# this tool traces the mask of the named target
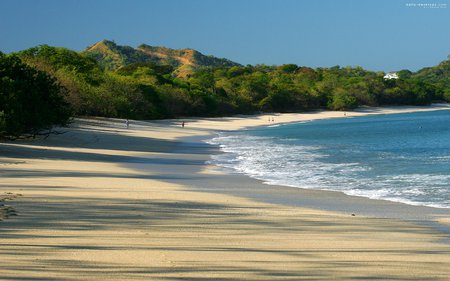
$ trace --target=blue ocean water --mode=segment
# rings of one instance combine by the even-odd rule
[[[213,156],[211,163],[259,179],[268,184],[291,186],[302,188],[340,191],[350,195],[395,201],[415,205],[422,205],[443,208],[450,208],[450,111],[441,111],[331,119],[281,125],[220,134],[208,142],[219,145],[224,153]]]

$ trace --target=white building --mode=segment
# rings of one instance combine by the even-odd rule
[[[397,79],[399,78],[396,72],[390,72],[388,73],[382,78],[387,79]]]

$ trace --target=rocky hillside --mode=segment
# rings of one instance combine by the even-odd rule
[[[143,62],[152,62],[158,64],[167,64],[176,68],[180,76],[184,76],[192,70],[202,67],[235,66],[239,66],[239,64],[227,59],[204,55],[196,50],[190,49],[172,49],[164,47],[157,47],[143,44],[135,48],[128,46],[117,45],[115,42],[104,40],[90,46],[83,52],[97,60],[102,67],[107,70],[115,70],[128,64]]]

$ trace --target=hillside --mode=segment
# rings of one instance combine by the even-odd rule
[[[450,59],[448,59],[435,66],[431,67],[427,67],[422,69],[417,72],[412,74],[412,77],[420,80],[441,85],[448,89],[450,86]]]
[[[136,48],[121,46],[109,41],[101,41],[81,53],[64,48],[42,45],[4,56],[0,60],[9,66],[3,69],[12,69],[10,77],[16,77],[16,84],[10,84],[10,79],[2,79],[7,93],[7,102],[2,101],[0,92],[0,130],[9,121],[13,113],[18,112],[20,116],[32,116],[21,112],[11,106],[18,104],[15,99],[32,92],[34,88],[41,89],[39,85],[22,90],[23,78],[14,76],[19,72],[14,68],[20,62],[50,77],[49,84],[61,88],[54,90],[60,92],[75,115],[139,119],[152,119],[171,118],[183,116],[222,116],[234,114],[251,114],[257,112],[294,112],[324,108],[335,110],[348,110],[358,106],[403,105],[425,105],[435,101],[450,101],[449,59],[436,66],[426,68],[414,73],[408,70],[399,71],[399,79],[383,79],[383,73],[366,70],[361,67],[350,67],[312,68],[290,64],[276,66],[258,65],[236,66],[233,62],[204,55],[192,49],[176,50],[167,48],[142,45]],[[23,100],[27,105],[18,107],[25,108],[29,105],[29,98]],[[215,68],[206,66],[224,66]],[[16,89],[10,85],[18,85]],[[33,108],[37,102],[31,104]]]
[[[212,56],[207,56],[193,49],[174,49],[163,47],[157,47],[143,44],[135,48],[128,46],[117,45],[114,41],[103,40],[88,47],[83,53],[97,60],[102,67],[107,70],[115,70],[119,68],[133,63],[152,62],[158,64],[167,64],[172,66],[177,69],[176,73],[180,76],[185,76],[196,69],[203,67],[216,67],[223,66],[226,67],[237,66],[241,65],[227,59],[219,58]]]

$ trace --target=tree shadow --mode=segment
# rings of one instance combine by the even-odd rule
[[[360,253],[390,255],[421,255],[450,256],[450,250],[422,249],[378,249],[365,246],[350,248],[341,247],[331,248],[309,247],[287,248],[272,241],[283,242],[283,234],[292,237],[313,237],[319,233],[331,231],[338,237],[365,237],[375,232],[382,234],[394,231],[383,227],[379,220],[369,219],[348,224],[348,222],[325,217],[314,219],[307,215],[268,217],[256,206],[205,203],[200,200],[170,200],[154,199],[150,196],[135,198],[115,197],[105,192],[105,198],[90,198],[88,191],[84,197],[59,194],[48,197],[21,198],[16,219],[2,222],[0,229],[0,256],[6,258],[0,265],[0,280],[78,280],[88,278],[92,280],[104,278],[107,273],[112,279],[169,280],[245,280],[245,276],[252,276],[254,280],[278,280],[327,279],[336,275],[338,271],[367,267],[369,260],[337,259],[341,253],[348,253],[348,257]],[[231,186],[237,189],[242,188],[242,180],[234,181],[221,176],[199,173],[208,157],[216,149],[206,144],[187,143],[126,135],[122,132],[111,132],[106,125],[95,131],[85,131],[57,136],[66,139],[64,143],[52,138],[35,142],[15,142],[15,145],[0,144],[0,156],[4,158],[21,158],[116,163],[141,172],[134,174],[112,174],[98,171],[24,170],[12,165],[0,170],[0,177],[12,179],[29,179],[30,185],[15,185],[23,189],[41,188],[46,190],[78,188],[33,185],[33,179],[43,177],[63,178],[67,177],[125,179],[147,179],[187,185],[193,190],[222,192]],[[116,263],[82,261],[75,258],[56,259],[54,253],[81,252],[96,251],[114,253],[132,251],[176,253],[191,252],[197,258],[173,264],[140,266],[122,263],[119,257]],[[420,280],[412,277],[390,275],[381,271],[364,275],[349,274],[347,280],[387,279],[392,280]],[[148,152],[149,155],[135,156],[119,155],[105,151],[101,153],[85,151],[81,152],[69,151],[74,148],[99,149],[115,151],[127,151]],[[430,229],[405,224],[394,229],[398,233],[430,234]],[[101,231],[117,231],[117,237],[96,237],[97,245],[81,238],[91,235],[101,235]],[[252,240],[266,234],[272,234],[274,239],[258,247],[252,244]],[[225,262],[209,260],[204,256],[212,253],[221,256],[232,256],[237,260]],[[132,236],[123,238],[128,229],[148,243],[135,243]],[[224,242],[224,237],[237,236],[244,242],[231,245]],[[162,243],[153,243],[151,234],[163,236]],[[272,260],[256,260],[255,253],[270,256]],[[176,243],[176,239],[190,239],[191,244],[181,245]],[[180,237],[187,233],[196,234],[206,239]],[[101,239],[117,239],[121,241],[110,245]],[[74,238],[70,243],[60,242],[59,238]],[[291,257],[292,263],[276,259],[280,257]],[[0,191],[12,187],[0,183]],[[48,150],[47,146],[57,147],[61,150]],[[150,153],[165,153],[158,157]],[[35,243],[20,243],[21,239]],[[63,274],[71,277],[54,278]],[[20,256],[22,263],[14,263]],[[36,275],[50,276],[42,279]],[[37,229],[40,236],[35,235]]]
[[[171,140],[137,136],[132,134],[132,130],[116,130],[115,126],[112,130],[103,130],[96,127],[90,128],[83,123],[90,123],[86,120],[81,124],[67,128],[62,128],[62,130],[66,130],[64,134],[56,136],[52,136],[46,139],[30,139],[2,142],[0,144],[0,156],[11,157],[23,151],[24,156],[28,151],[25,146],[41,147],[45,150],[47,147],[58,148],[78,148],[129,151],[156,153],[204,154],[211,153],[212,147],[208,144],[196,141],[176,140]],[[8,147],[8,149],[2,148],[2,145]]]

